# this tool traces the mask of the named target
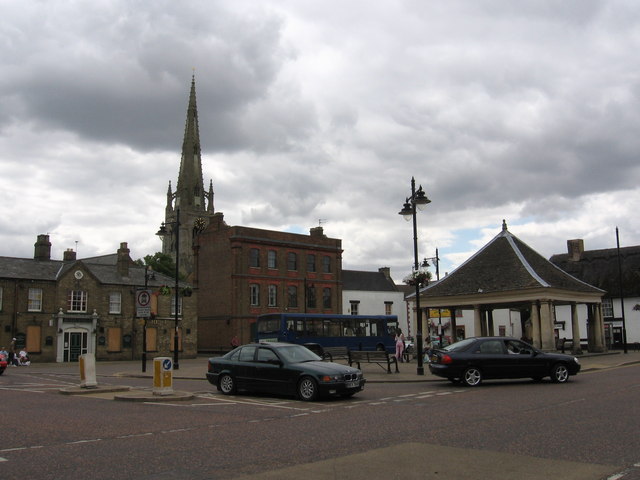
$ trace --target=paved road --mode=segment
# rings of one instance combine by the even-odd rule
[[[181,402],[130,403],[109,401],[109,393],[78,396],[59,395],[59,388],[77,384],[72,367],[52,365],[10,369],[0,380],[0,392],[5,410],[0,425],[5,439],[0,449],[0,479],[84,477],[161,479],[168,478],[322,478],[371,479],[380,478],[527,479],[531,478],[604,479],[616,475],[625,480],[637,479],[640,445],[636,407],[640,399],[640,366],[614,367],[633,359],[601,357],[567,385],[524,381],[488,383],[481,388],[465,389],[429,377],[420,379],[406,371],[407,379],[380,373],[365,391],[348,400],[331,400],[309,404],[290,399],[265,396],[222,396],[202,379],[203,359],[183,362],[175,384],[195,394],[193,401]],[[100,382],[123,383],[144,389],[150,378],[137,378],[136,365],[110,365],[99,378]]]

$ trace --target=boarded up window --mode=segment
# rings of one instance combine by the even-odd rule
[[[108,327],[108,337],[107,352],[120,352],[122,349],[122,329],[119,327]]]
[[[26,345],[26,350],[28,354],[33,353],[41,353],[41,326],[31,325],[27,326]]]
[[[146,334],[147,352],[158,352],[157,341],[157,327],[147,327]]]

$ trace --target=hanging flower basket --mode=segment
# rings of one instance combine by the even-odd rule
[[[420,286],[424,286],[428,284],[431,278],[431,273],[427,271],[417,271],[419,272],[414,272],[406,276],[403,280],[404,283],[408,285],[414,286],[417,284]]]
[[[159,291],[160,295],[167,296],[171,294],[171,288],[166,285],[163,285],[159,287]]]
[[[192,295],[193,291],[191,287],[183,287],[181,291],[181,295],[185,297],[189,297]]]

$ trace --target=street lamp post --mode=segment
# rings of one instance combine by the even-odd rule
[[[439,281],[439,263],[440,259],[439,258],[438,250],[436,247],[436,253],[435,257],[425,257],[422,264],[424,268],[429,266],[429,260],[435,263],[436,271],[436,280]],[[443,345],[442,340],[442,324],[441,320],[442,320],[441,310],[439,307],[438,312],[438,328],[439,344],[439,348],[442,348]]]
[[[180,241],[179,233],[180,221],[180,210],[179,207],[176,211],[176,218],[175,222],[170,222],[171,232],[167,231],[165,222],[162,223],[157,235],[162,237],[176,233],[176,238],[175,277],[174,299],[175,303],[174,307],[174,351],[173,370],[179,370],[179,355],[178,351],[179,347],[179,275]]]
[[[141,358],[142,364],[141,366],[142,372],[146,372],[147,354],[147,324],[148,318],[146,315],[143,320],[143,326],[142,349],[142,353]],[[144,286],[145,292],[148,288],[148,279],[155,279],[155,275],[153,272],[149,275],[149,265],[145,265],[145,282]]]
[[[412,176],[411,183],[411,196],[407,198],[402,209],[399,213],[407,220],[413,219],[413,235],[414,257],[414,271],[418,272],[419,267],[418,258],[417,228],[416,211],[416,207],[420,208],[430,202],[420,185],[416,192],[415,185],[415,180]],[[418,361],[417,372],[418,375],[424,375],[423,356],[422,323],[420,309],[420,285],[416,278],[416,306],[417,320],[416,337]]]

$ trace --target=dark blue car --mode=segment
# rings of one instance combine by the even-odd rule
[[[305,401],[311,401],[323,396],[336,396],[349,397],[362,390],[366,382],[360,370],[345,365],[324,361],[316,354],[304,346],[286,343],[263,342],[239,347],[221,357],[209,358],[208,365],[207,380],[225,395],[233,394],[240,390],[286,395],[293,395]]]

